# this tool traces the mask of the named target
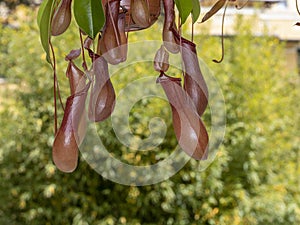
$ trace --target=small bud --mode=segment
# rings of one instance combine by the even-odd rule
[[[53,36],[57,36],[65,32],[69,26],[71,21],[71,4],[72,0],[61,0],[60,4],[59,4],[54,13],[51,25],[51,33]]]
[[[150,20],[150,13],[149,9],[148,4],[145,0],[131,0],[131,6],[130,4],[131,14],[132,18],[136,25],[137,25],[144,28],[149,26],[151,25]]]
[[[161,71],[166,72],[168,70],[169,66],[169,54],[165,49],[163,45],[162,45],[158,51],[156,53],[154,60],[154,67],[156,71],[161,72]]]

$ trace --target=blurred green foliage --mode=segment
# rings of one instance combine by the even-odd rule
[[[19,19],[19,28],[0,27],[0,75],[7,79],[7,84],[1,84],[0,128],[0,224],[72,224],[76,225],[91,224],[230,224],[257,224],[261,225],[276,224],[300,224],[300,175],[299,162],[300,158],[299,139],[299,75],[285,73],[284,46],[276,39],[266,36],[253,38],[251,29],[253,20],[248,21],[238,18],[236,30],[238,35],[226,40],[226,60],[219,66],[210,62],[218,55],[219,40],[204,34],[195,37],[199,54],[214,71],[223,91],[226,103],[226,115],[227,125],[225,138],[212,165],[202,173],[197,171],[198,163],[192,160],[179,172],[170,179],[158,184],[143,187],[123,186],[104,179],[98,174],[82,159],[77,170],[71,174],[63,174],[56,169],[51,160],[51,148],[53,137],[52,73],[50,68],[45,61],[45,55],[39,42],[38,32],[33,11],[21,6],[24,17]],[[129,120],[136,135],[147,135],[147,120],[157,113],[160,105],[166,112],[161,115],[168,115],[169,110],[165,102],[150,103],[142,100],[132,109]],[[54,40],[58,59],[59,77],[63,99],[68,96],[68,83],[64,73],[67,64],[62,57],[72,48],[78,48],[78,31],[70,30],[60,38]],[[104,122],[100,126],[106,144],[127,162],[136,163],[137,155],[124,151],[116,141],[108,122]],[[161,23],[146,31],[130,35],[131,40],[146,39],[160,40],[157,30],[161,29]],[[171,131],[166,136],[167,141],[162,145],[161,150],[165,155],[177,143]],[[139,75],[131,77],[125,75],[119,80],[112,80],[118,87]],[[141,156],[142,164],[151,164],[155,159],[153,154]],[[137,67],[137,74],[147,73],[149,68]],[[168,130],[172,131],[170,118],[165,120]],[[151,104],[157,104],[155,110]],[[61,119],[62,113],[60,109],[59,114]]]
[[[7,7],[11,9],[13,9],[17,7],[17,6],[21,4],[28,5],[35,5],[40,4],[41,1],[39,0],[0,0],[0,4],[4,4]]]

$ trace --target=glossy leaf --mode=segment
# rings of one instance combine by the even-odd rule
[[[40,32],[40,37],[41,43],[46,53],[46,58],[49,63],[51,63],[50,50],[49,44],[50,38],[50,29],[51,19],[53,12],[53,6],[56,1],[54,0],[44,0],[44,1],[39,9],[37,20]]]
[[[193,0],[175,0],[175,3],[177,8],[179,12],[179,15],[181,19],[181,24],[183,24],[187,21],[186,20],[192,11],[193,9]]]
[[[42,1],[41,5],[39,7],[37,18],[37,23],[39,27],[40,25],[42,16],[45,9],[47,5],[48,1],[49,0],[45,0],[43,1]]]
[[[94,39],[103,26],[105,21],[105,18],[101,0],[74,0],[74,16],[76,21],[78,25],[87,35],[93,39]]]
[[[192,22],[195,23],[198,19],[200,15],[200,11],[201,11],[199,0],[192,0],[193,6],[193,8],[191,12],[192,16]]]

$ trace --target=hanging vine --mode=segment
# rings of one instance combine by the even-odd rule
[[[126,61],[128,52],[128,32],[149,28],[153,24],[157,21],[161,11],[161,0],[101,0],[44,0],[40,7],[37,19],[40,31],[41,44],[45,51],[47,61],[53,67],[54,91],[54,105],[55,137],[52,154],[54,163],[62,172],[71,172],[76,169],[78,158],[78,148],[85,136],[87,123],[86,118],[93,122],[100,122],[108,118],[113,112],[116,99],[114,88],[108,72],[108,64],[115,65]],[[196,45],[193,41],[193,27],[200,15],[200,4],[198,0],[163,0],[164,22],[162,33],[162,45],[155,55],[154,62],[154,69],[160,73],[157,81],[162,87],[171,105],[174,131],[179,144],[184,152],[195,159],[199,160],[208,158],[209,139],[207,131],[201,118],[208,104],[208,89],[202,74],[198,60],[196,49]],[[69,28],[72,15],[72,3],[74,16],[79,30],[79,37],[80,49],[72,50],[65,58],[69,62],[66,74],[69,80],[70,94],[64,106],[60,97],[59,88],[56,72],[56,61],[51,41],[51,37],[61,35]],[[167,72],[169,67],[169,54],[180,54],[182,61],[182,70],[183,86],[181,86],[181,79],[168,76]],[[215,62],[221,62],[224,57],[223,29],[226,8],[229,2],[236,2],[233,0],[218,0],[202,19],[202,24],[217,13],[221,8],[225,7],[222,23],[222,59]],[[192,20],[192,32],[191,41],[181,35],[181,28],[190,15]],[[57,98],[59,98],[65,113],[59,128],[57,124]],[[73,61],[82,54],[82,68],[77,67]],[[85,110],[85,104],[88,93],[90,91],[89,107]],[[175,6],[179,13],[177,25],[176,20]],[[87,58],[91,61],[91,67],[88,68]],[[86,50],[89,57],[85,57]]]

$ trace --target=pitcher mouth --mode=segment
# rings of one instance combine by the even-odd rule
[[[181,82],[182,79],[181,78],[173,77],[170,76],[166,74],[162,71],[159,76],[156,80],[156,83],[159,83],[167,81]]]

